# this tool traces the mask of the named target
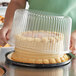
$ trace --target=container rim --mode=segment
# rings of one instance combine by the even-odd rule
[[[65,19],[70,19],[68,20],[72,21],[72,18],[68,16],[60,15],[55,13],[43,11],[36,10],[28,9],[18,9],[14,12],[16,13],[14,14],[19,13],[23,14],[25,12],[29,12],[33,14],[38,14],[39,15],[52,17]]]

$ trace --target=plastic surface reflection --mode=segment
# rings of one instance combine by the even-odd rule
[[[11,65],[9,65],[5,64],[5,54],[11,50],[6,49],[2,49],[0,53],[0,65],[4,66],[6,68],[7,72],[6,71],[6,76],[76,76],[76,59],[73,59],[72,64],[69,64],[63,67],[57,68],[50,68],[44,69],[46,68],[42,69],[30,68],[17,66]]]
[[[69,76],[69,72],[70,64],[64,67],[58,68],[52,68],[42,69],[38,68],[40,69],[32,68],[19,67],[16,66],[14,67],[11,66],[9,67],[11,71],[9,72],[9,76]]]

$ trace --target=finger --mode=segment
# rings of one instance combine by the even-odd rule
[[[76,50],[75,47],[71,47],[70,49],[74,55],[76,54]]]
[[[6,38],[2,36],[0,39],[0,41],[3,41],[4,43],[8,43],[7,42]]]
[[[74,48],[72,46],[70,49],[73,54],[74,54]]]
[[[72,54],[76,55],[76,50],[74,50],[73,49]]]
[[[6,43],[1,40],[0,41],[0,45],[3,46],[6,44]]]
[[[72,43],[73,50],[76,50],[76,40],[73,40]]]
[[[9,40],[10,38],[10,34],[11,30],[8,30],[7,34],[6,35],[6,39]]]
[[[8,29],[2,29],[2,31],[1,31],[2,33],[1,33],[2,34],[1,37],[2,37],[1,39],[4,41],[7,42],[6,35],[8,31]],[[3,39],[2,38],[3,38]]]
[[[72,46],[72,38],[71,36],[70,43],[70,49]]]
[[[2,32],[4,33],[1,33],[0,39],[6,43],[7,43],[6,34],[7,33]]]
[[[8,29],[1,29],[0,32],[0,38],[1,44],[2,46],[6,44],[7,42],[6,36],[7,30]]]

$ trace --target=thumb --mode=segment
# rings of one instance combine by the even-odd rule
[[[72,46],[72,38],[71,36],[70,43],[70,49]]]

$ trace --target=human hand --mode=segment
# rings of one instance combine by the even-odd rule
[[[12,30],[8,27],[3,27],[0,31],[0,45],[3,46],[6,44],[9,39],[10,31]]]
[[[71,49],[73,54],[76,55],[76,31],[74,31],[71,36],[71,40],[70,49]]]

